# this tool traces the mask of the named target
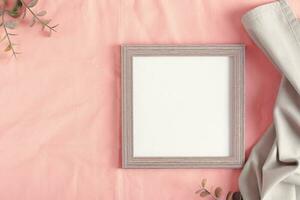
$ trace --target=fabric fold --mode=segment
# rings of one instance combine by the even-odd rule
[[[300,183],[299,178],[300,172],[299,168],[300,152],[300,55],[300,42],[299,22],[286,1],[280,0],[256,8],[245,14],[242,21],[245,28],[253,40],[265,53],[282,74],[282,80],[273,114],[274,122],[258,144],[254,148],[244,168],[240,177],[240,189],[245,200],[280,200],[284,199],[291,200],[300,200]]]

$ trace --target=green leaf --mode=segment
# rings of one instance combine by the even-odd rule
[[[47,13],[48,12],[44,10],[39,12],[38,11],[37,16],[45,16]]]
[[[23,4],[21,0],[17,0],[16,6],[19,8],[20,8],[24,5]]]
[[[16,18],[20,16],[21,14],[21,9],[23,5],[21,1],[22,0],[17,0],[13,8],[13,10],[12,8],[9,12],[8,10],[8,14],[12,17]]]
[[[4,24],[6,28],[13,29],[15,29],[17,25],[18,24],[14,21],[6,21],[8,22],[4,22],[6,23]]]
[[[34,7],[38,2],[38,0],[33,0],[29,3],[28,4],[27,6],[30,7]]]
[[[11,10],[13,11],[8,11],[8,15],[14,18],[17,18],[22,14],[20,10]]]

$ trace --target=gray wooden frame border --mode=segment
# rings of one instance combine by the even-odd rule
[[[121,74],[122,96],[122,167],[125,168],[241,168],[244,162],[244,78],[244,55],[245,48],[243,44],[222,44],[218,45],[136,45],[123,45],[121,48],[121,60],[122,70]],[[132,78],[132,56],[229,56],[233,58],[233,64],[231,80],[232,86],[231,90],[232,106],[231,128],[232,128],[231,144],[232,144],[230,157],[133,157],[133,120]]]

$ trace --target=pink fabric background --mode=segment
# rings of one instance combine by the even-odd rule
[[[240,20],[242,15],[248,10],[269,0],[131,0],[65,0],[41,1],[37,8],[46,8],[54,21],[60,23],[59,31],[50,38],[43,36],[38,27],[29,30],[24,23],[17,29],[20,35],[17,39],[21,45],[18,49],[24,53],[16,60],[8,58],[3,52],[0,56],[0,200],[7,200],[160,200],[192,200],[199,199],[194,193],[203,177],[208,178],[210,184],[222,186],[225,191],[238,189],[237,183],[240,170],[220,169],[125,170],[121,168],[120,95],[120,43],[176,44],[229,43],[243,43],[247,44],[246,59],[246,140],[247,154],[272,120],[272,111],[280,78],[278,73],[266,58],[251,41],[243,29]],[[300,14],[300,2],[295,0],[290,4]]]

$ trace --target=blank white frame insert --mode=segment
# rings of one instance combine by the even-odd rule
[[[122,107],[123,157],[123,168],[166,168],[241,167],[244,159],[243,125],[244,121],[243,106],[243,89],[244,47],[240,45],[185,46],[127,45],[122,48]]]

